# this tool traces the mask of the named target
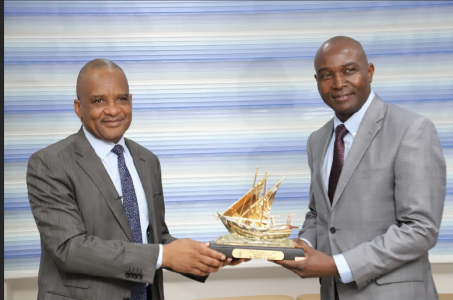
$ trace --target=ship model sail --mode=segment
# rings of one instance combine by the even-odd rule
[[[287,215],[287,224],[275,224],[274,217],[270,216],[271,208],[278,189],[285,176],[266,192],[266,184],[267,178],[270,174],[266,174],[260,182],[256,184],[257,171],[256,170],[254,185],[247,193],[232,205],[222,214],[216,213],[229,232],[249,238],[260,239],[270,239],[287,238],[291,233],[291,229],[298,227],[290,225],[291,215]],[[260,197],[264,190],[264,195]]]

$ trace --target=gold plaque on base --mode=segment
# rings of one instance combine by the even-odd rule
[[[235,258],[245,258],[256,259],[277,260],[283,260],[285,254],[281,251],[261,250],[247,249],[235,248],[232,252],[232,256]]]

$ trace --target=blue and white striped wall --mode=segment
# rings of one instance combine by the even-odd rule
[[[310,176],[306,160],[306,141],[308,136],[333,116],[333,112],[322,103],[314,80],[313,58],[318,47],[328,38],[338,35],[347,35],[361,41],[376,69],[372,89],[385,100],[430,118],[437,127],[448,166],[447,198],[438,244],[431,252],[432,261],[453,261],[453,2],[449,1],[170,1],[98,1],[5,1],[4,6],[4,234],[4,270],[6,279],[37,274],[40,254],[39,235],[28,203],[25,179],[27,161],[31,154],[77,131],[81,125],[73,110],[76,78],[81,66],[95,58],[106,58],[117,62],[127,74],[133,99],[133,123],[126,135],[161,157],[167,222],[173,235],[207,241],[225,233],[223,226],[213,215],[216,211],[223,211],[251,187],[255,168],[259,165],[261,176],[266,171],[272,172],[269,184],[286,175],[275,200],[273,214],[296,213],[293,224],[301,226],[307,207]]]

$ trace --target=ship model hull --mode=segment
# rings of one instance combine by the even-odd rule
[[[272,239],[287,238],[291,233],[291,229],[289,228],[276,229],[268,228],[257,228],[231,220],[224,216],[220,215],[218,216],[226,228],[230,233],[236,234],[250,238],[257,239]]]

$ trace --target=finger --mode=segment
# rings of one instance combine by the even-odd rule
[[[234,259],[231,263],[230,265],[235,266],[244,262],[250,261],[250,259],[241,258],[239,259]]]
[[[301,268],[301,262],[299,262],[288,260],[281,260],[279,261],[274,261],[275,263],[280,265],[286,268],[291,269],[297,269]]]
[[[223,261],[222,265],[224,266],[228,265],[232,265],[230,264],[234,261],[233,258],[227,258],[227,259]]]
[[[304,244],[308,245],[308,243],[304,240],[298,238],[294,238],[293,241],[297,244]]]
[[[216,267],[214,268],[219,268],[222,264],[223,261],[218,260],[207,256],[200,256],[198,260],[199,260],[199,262],[207,266]]]
[[[228,264],[231,266],[236,266],[243,262],[246,259],[244,258],[234,258],[236,259],[231,259],[231,260]]]
[[[307,248],[310,246],[306,245],[308,246],[301,244],[295,244],[295,246],[294,244],[295,248],[300,248],[304,250],[306,252],[307,252],[306,249]]]
[[[197,276],[201,276],[206,277],[204,276],[209,276],[210,273],[208,272],[204,272],[197,269],[196,268],[192,274]]]
[[[215,268],[207,266],[199,262],[195,262],[190,266],[190,270],[188,273],[198,276],[207,276],[212,272],[217,272],[218,268]]]
[[[308,247],[311,247],[303,240],[301,240],[297,238],[293,239],[294,243],[295,241],[295,246],[299,248],[301,247],[299,246],[304,246],[304,245]]]
[[[226,259],[226,256],[223,254],[217,251],[213,250],[212,249],[203,247],[203,248],[200,249],[200,254],[205,255],[203,256],[208,256],[218,260],[222,260],[222,261]]]
[[[304,259],[305,261],[308,257],[308,254],[311,253],[313,253],[314,249],[309,246],[306,242],[302,241],[298,244],[295,244],[295,247],[298,248],[303,249],[305,253],[305,259]]]
[[[209,274],[210,273],[214,272],[218,272],[220,268],[220,266],[216,267],[211,266],[203,264],[204,263],[198,263],[196,266],[197,269],[201,272]]]

